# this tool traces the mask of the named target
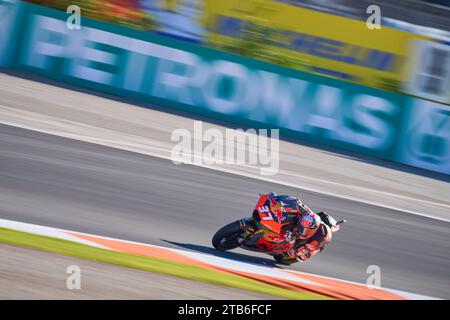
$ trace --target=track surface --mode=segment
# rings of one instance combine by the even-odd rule
[[[0,299],[7,300],[50,299],[54,300],[79,299],[87,300],[124,299],[130,300],[143,299],[218,299],[222,300],[241,299],[281,299],[273,296],[191,280],[103,263],[32,249],[0,244],[0,275]],[[67,290],[66,283],[68,275],[66,271],[69,265],[76,265],[80,267],[82,273],[81,290]]]
[[[213,233],[224,224],[249,214],[260,192],[274,191],[280,194],[300,194],[313,210],[324,210],[349,221],[333,239],[332,244],[322,253],[310,261],[293,267],[298,270],[365,283],[368,276],[366,270],[369,265],[378,265],[381,269],[381,286],[450,299],[450,224],[427,218],[283,186],[187,165],[178,166],[166,160],[8,126],[0,125],[0,218],[9,219],[125,239],[212,253],[210,242]],[[233,258],[256,260],[253,253],[236,250],[239,254],[228,254]],[[259,262],[268,263],[263,255]]]

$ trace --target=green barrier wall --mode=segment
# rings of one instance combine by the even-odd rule
[[[280,128],[281,133],[298,138],[435,171],[450,174],[450,107],[401,95],[305,73],[154,35],[83,18],[81,30],[69,30],[66,26],[67,15],[62,12],[26,3],[20,3],[21,13],[5,27],[16,30],[17,46],[12,39],[0,52],[0,57],[14,57],[12,60],[3,58],[3,65],[35,72],[54,79],[101,91],[163,105],[167,107],[227,120],[251,127]]]
[[[4,66],[8,66],[12,62],[16,44],[20,34],[18,28],[19,28],[19,24],[22,20],[21,11],[22,6],[20,1],[16,0],[0,0],[0,67]]]

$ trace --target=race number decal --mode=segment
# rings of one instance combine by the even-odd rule
[[[268,206],[261,206],[257,208],[259,212],[260,213],[264,215],[261,215],[262,220],[274,220],[273,216]]]

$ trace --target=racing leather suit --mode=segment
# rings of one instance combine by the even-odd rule
[[[301,261],[305,261],[323,250],[327,244],[331,241],[332,233],[331,228],[322,221],[316,233],[312,237],[303,240],[298,238],[294,239],[295,243],[292,249],[288,252],[282,255],[275,256],[275,259],[279,262],[288,264],[293,263],[299,260]],[[295,224],[289,224],[286,228],[286,232],[288,236],[286,240],[289,241],[289,237],[295,237],[295,228],[297,224],[295,221]]]
[[[300,260],[301,261],[305,261],[323,250],[327,244],[331,241],[332,235],[331,228],[322,220],[319,227],[314,235],[306,239],[301,239],[296,236],[296,229],[302,212],[298,211],[285,214],[283,223],[287,224],[283,228],[281,233],[288,242],[295,241],[295,243],[290,251],[282,255],[278,255],[274,257],[279,263],[290,264]],[[306,205],[306,211],[312,211]]]

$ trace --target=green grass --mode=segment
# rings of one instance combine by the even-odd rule
[[[219,285],[242,289],[284,298],[289,299],[327,299],[329,298],[321,295],[304,292],[299,292],[278,287],[240,276],[218,272],[196,266],[169,261],[161,259],[117,252],[60,239],[27,233],[4,228],[0,228],[0,243],[26,247],[61,254],[68,255],[80,258],[131,268],[148,271],[161,273],[183,278]]]

